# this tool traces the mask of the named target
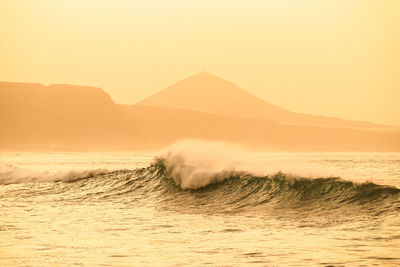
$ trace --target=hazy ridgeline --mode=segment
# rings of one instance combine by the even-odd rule
[[[292,112],[271,104],[249,93],[229,82],[206,72],[202,72],[183,80],[134,105],[116,105],[108,94],[99,88],[69,85],[58,85],[44,86],[40,84],[0,82],[0,124],[2,128],[0,135],[0,150],[26,150],[30,151],[41,150],[158,150],[178,140],[189,138],[230,141],[257,148],[272,150],[313,150],[336,151],[400,151],[400,132],[396,128],[377,124],[304,114]]]

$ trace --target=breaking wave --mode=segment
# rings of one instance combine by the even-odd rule
[[[146,205],[155,201],[157,207],[166,210],[193,212],[229,212],[250,211],[267,212],[273,210],[273,217],[280,213],[276,209],[281,210],[281,216],[287,216],[293,210],[316,213],[333,212],[354,214],[358,212],[374,214],[383,214],[400,211],[400,189],[392,186],[379,185],[372,183],[357,183],[337,178],[315,178],[293,177],[281,172],[268,176],[256,176],[244,171],[223,171],[216,173],[207,173],[194,171],[188,166],[182,166],[183,173],[190,173],[190,177],[185,180],[181,175],[170,169],[164,160],[158,159],[148,167],[134,170],[123,170],[108,172],[99,170],[87,172],[74,173],[66,173],[64,177],[58,180],[64,183],[58,183],[43,191],[37,189],[20,192],[18,197],[32,197],[42,194],[62,195],[62,199],[73,201],[114,201],[131,203],[137,201],[145,201],[138,205]],[[195,180],[201,176],[200,182]],[[31,178],[32,182],[39,180]]]
[[[380,185],[369,182],[359,183],[344,180],[338,177],[322,178],[312,178],[296,177],[280,172],[273,175],[265,176],[255,176],[247,172],[241,171],[224,171],[217,173],[206,173],[194,171],[187,166],[182,168],[189,168],[190,178],[185,181],[186,185],[182,186],[182,177],[170,170],[163,160],[159,160],[150,167],[139,172],[150,172],[156,174],[152,177],[162,180],[165,179],[174,181],[175,187],[180,185],[180,190],[191,193],[202,192],[208,192],[222,190],[226,195],[230,195],[242,200],[250,198],[257,198],[257,205],[273,199],[285,199],[288,201],[303,201],[315,199],[322,201],[343,203],[348,202],[365,201],[369,201],[387,197],[391,195],[400,197],[400,189],[393,186]],[[201,182],[193,182],[197,177],[201,177]],[[193,188],[188,187],[190,184]]]
[[[70,199],[74,201],[97,201],[106,200],[130,202],[143,200],[143,205],[156,202],[166,209],[190,210],[218,212],[287,207],[306,210],[336,210],[343,213],[343,207],[359,206],[361,210],[376,214],[389,211],[400,212],[400,189],[394,186],[380,185],[366,180],[346,179],[331,175],[331,170],[327,170],[317,165],[305,165],[300,162],[290,163],[284,165],[271,161],[265,164],[265,158],[259,158],[257,153],[235,152],[239,149],[228,144],[183,142],[161,152],[150,166],[131,170],[117,170],[111,171],[103,169],[39,173],[29,172],[10,166],[0,171],[0,184],[60,181],[64,182],[49,186],[42,193],[38,187],[34,190],[30,187],[18,196],[30,197],[40,194],[63,194],[62,199]],[[346,210],[351,214],[355,211],[353,207]]]

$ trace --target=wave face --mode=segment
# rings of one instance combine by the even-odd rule
[[[84,201],[99,201],[103,200],[121,202],[143,201],[144,203],[152,199],[158,203],[156,207],[165,209],[195,212],[236,212],[245,211],[274,212],[307,211],[318,212],[334,211],[342,213],[352,213],[366,211],[375,214],[400,211],[400,189],[392,186],[379,185],[372,183],[357,183],[337,178],[309,178],[289,176],[281,172],[268,176],[257,176],[244,171],[232,171],[211,172],[197,171],[185,164],[181,166],[177,165],[172,169],[164,159],[158,159],[148,167],[134,170],[123,170],[96,174],[92,172],[86,173],[81,177],[73,175],[73,179],[64,179],[62,183],[57,183],[51,186],[47,190],[30,192],[25,190],[20,196],[30,197],[44,194],[63,195],[63,200]],[[183,178],[181,174],[189,174],[189,178]],[[196,180],[200,176],[200,182]]]
[[[249,173],[238,171],[223,172],[213,174],[194,171],[187,166],[183,166],[184,171],[192,172],[189,181],[193,181],[198,177],[202,177],[201,184],[195,182],[196,186],[208,183],[204,186],[183,190],[186,186],[182,184],[182,176],[176,176],[175,170],[171,171],[163,160],[159,160],[149,168],[138,171],[137,175],[143,174],[152,176],[157,182],[159,192],[170,202],[192,203],[196,206],[212,206],[216,209],[233,211],[250,209],[255,208],[259,209],[267,206],[296,208],[305,210],[316,207],[320,209],[327,206],[334,207],[353,206],[367,206],[378,211],[400,210],[400,189],[390,186],[379,185],[372,183],[364,183],[360,184],[338,178],[310,178],[292,177],[280,172],[271,176],[255,176]],[[171,179],[175,182],[170,184]]]
[[[163,159],[158,159],[148,167],[134,170],[124,170],[95,175],[91,177],[70,180],[58,183],[41,192],[35,191],[34,195],[60,195],[62,199],[76,202],[89,201],[107,201],[132,203],[139,200],[138,205],[146,205],[150,202],[156,202],[155,208],[159,209],[188,212],[215,213],[256,211],[261,214],[285,217],[295,212],[297,216],[310,212],[322,215],[327,213],[337,216],[346,214],[346,219],[350,219],[354,215],[367,213],[371,215],[384,214],[400,211],[400,189],[390,186],[379,185],[371,183],[356,183],[338,178],[312,178],[292,177],[280,172],[270,176],[255,176],[245,171],[235,171],[207,174],[205,181],[210,182],[201,187],[189,188],[182,187],[182,178],[176,178],[176,170],[171,170]],[[196,172],[190,179],[196,179],[197,175],[205,177]],[[25,195],[31,197],[32,192],[24,191]],[[189,166],[180,167],[186,172]]]
[[[17,193],[19,197],[29,197],[43,194],[59,196],[64,200],[77,201],[97,201],[108,200],[122,202],[142,201],[143,206],[154,202],[156,208],[193,212],[222,212],[255,211],[284,215],[293,211],[318,212],[322,214],[327,211],[345,214],[363,213],[376,214],[400,211],[400,189],[394,186],[382,185],[361,179],[350,180],[329,175],[333,170],[316,163],[286,162],[273,160],[265,161],[265,157],[257,153],[247,152],[236,146],[224,143],[202,143],[189,141],[177,144],[160,153],[149,167],[130,170],[119,170],[111,171],[104,169],[77,171],[66,171],[55,173],[26,173],[19,168],[10,168],[0,174],[1,184],[22,183],[18,186],[27,188]],[[48,182],[50,181],[62,183],[47,183],[47,185],[30,185],[21,182]],[[11,190],[9,193],[15,196],[15,191]]]

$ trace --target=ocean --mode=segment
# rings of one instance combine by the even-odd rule
[[[192,140],[178,143],[160,152],[106,152],[0,153],[0,266],[255,266],[400,266],[400,153],[282,152],[251,151],[230,143],[197,141]]]

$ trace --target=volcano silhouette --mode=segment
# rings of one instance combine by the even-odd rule
[[[295,113],[271,104],[251,94],[227,81],[205,72],[202,72],[183,80],[150,97],[139,104],[131,105],[116,104],[104,90],[95,87],[60,84],[46,86],[33,83],[0,82],[0,151],[75,151],[158,150],[166,147],[177,141],[185,139],[195,139],[231,142],[261,150],[290,151],[400,151],[400,130],[389,127],[384,127],[370,123],[353,121]]]
[[[248,92],[231,82],[204,71],[184,79],[162,90],[138,103],[140,105],[163,107],[183,109],[210,113],[229,116],[250,118],[263,119],[280,123],[310,125],[338,127],[365,128],[372,128],[384,126],[367,122],[346,120],[337,118],[304,114],[293,112],[272,104]]]

